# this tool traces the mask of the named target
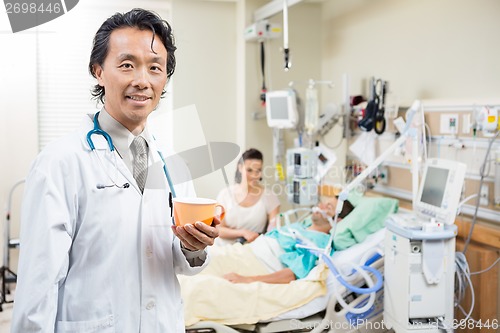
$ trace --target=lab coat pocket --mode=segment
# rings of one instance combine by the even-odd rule
[[[114,320],[114,315],[109,315],[99,319],[88,321],[58,321],[56,325],[56,333],[115,333]]]

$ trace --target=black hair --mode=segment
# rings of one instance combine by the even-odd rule
[[[339,214],[338,217],[342,218],[342,219],[346,217],[347,215],[353,211],[355,207],[352,204],[352,203],[347,200],[345,200],[343,204],[343,206],[342,210]],[[337,197],[338,199],[338,196]]]
[[[240,171],[239,170],[239,166],[244,164],[245,161],[253,159],[254,160],[258,160],[263,161],[263,155],[259,150],[252,148],[250,148],[244,152],[238,162],[238,163],[235,174],[235,182],[237,183],[241,183],[242,179],[242,175]]]
[[[105,21],[98,30],[95,35],[88,68],[91,75],[96,78],[94,65],[98,65],[102,66],[108,54],[110,35],[114,30],[128,27],[137,28],[141,30],[151,30],[153,33],[151,44],[151,50],[153,50],[153,43],[156,36],[158,36],[165,47],[167,51],[167,78],[170,78],[174,73],[176,62],[174,53],[176,48],[170,24],[154,12],[139,8],[135,8],[128,12],[124,13],[116,13]],[[105,88],[96,83],[92,90],[92,97],[104,103],[105,92]],[[161,96],[164,96],[166,90],[163,90]]]

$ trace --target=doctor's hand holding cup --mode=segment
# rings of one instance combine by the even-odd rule
[[[215,200],[202,198],[173,198],[174,207],[173,211],[175,224],[172,228],[174,234],[178,237],[185,248],[192,251],[203,250],[208,246],[214,244],[214,240],[218,237],[219,233],[218,227],[225,214],[225,210],[223,206],[219,204]]]

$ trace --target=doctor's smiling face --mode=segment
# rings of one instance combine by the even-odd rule
[[[157,106],[167,81],[167,50],[159,38],[154,38],[151,30],[143,30],[133,27],[124,27],[113,31],[110,35],[107,55],[102,65],[94,64],[94,72],[100,86],[104,87],[105,91],[104,107],[109,114],[136,135],[140,134],[144,128],[148,116]]]

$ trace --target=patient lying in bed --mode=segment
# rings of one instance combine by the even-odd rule
[[[186,327],[203,320],[207,320],[227,325],[240,324],[252,324],[269,319],[306,304],[314,299],[327,293],[326,282],[328,271],[325,264],[314,267],[317,258],[303,249],[297,249],[292,242],[277,234],[277,230],[258,238],[252,243],[246,245],[236,244],[228,246],[210,248],[211,262],[203,272],[194,276],[179,276],[185,313]],[[356,208],[348,215],[344,213],[342,222],[337,225],[334,240],[335,250],[341,250],[362,242],[369,235],[381,229],[387,216],[397,210],[398,205],[397,200],[382,198],[363,198],[352,202]],[[311,223],[301,223],[296,226],[303,233],[313,234],[312,240],[319,247],[325,247],[329,237],[330,224],[320,215],[311,216]],[[326,209],[332,216],[336,206],[336,197],[325,198],[320,208]]]
[[[287,236],[289,230],[282,231],[275,229],[260,237],[255,242],[243,246],[249,246],[258,259],[273,272],[261,275],[244,275],[232,272],[223,275],[224,278],[234,283],[249,283],[254,282],[277,283],[287,283],[307,276],[313,267],[315,267],[318,258],[307,250],[296,246],[296,242],[293,237]],[[285,229],[291,228],[307,239],[312,242],[319,248],[326,248],[330,239],[329,233],[331,228],[330,221],[318,211],[313,213],[310,218],[302,223],[295,223],[288,227],[282,227]],[[323,197],[322,201],[317,207],[327,215],[333,218],[337,204],[337,197]],[[343,207],[337,221],[340,221],[352,211],[354,207],[349,201],[345,201]]]

